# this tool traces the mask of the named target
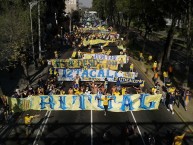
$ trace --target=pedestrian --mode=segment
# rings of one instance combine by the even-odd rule
[[[152,62],[152,57],[151,53],[148,57],[148,64],[151,64]]]
[[[162,94],[161,101],[164,106],[166,105],[166,98],[167,92],[164,90],[162,90]]]
[[[165,87],[166,85],[166,84],[168,81],[168,73],[169,72],[165,71],[163,73],[164,83]]]
[[[108,80],[109,79],[105,78],[104,83],[105,92],[107,92],[108,88]]]
[[[173,69],[172,65],[169,65],[168,70],[168,74],[171,79],[173,76]]]
[[[157,61],[154,61],[153,66],[153,71],[154,73],[157,69]]]
[[[130,65],[130,72],[133,72],[134,64],[132,62]]]
[[[143,61],[144,59],[143,54],[144,53],[140,52],[139,57],[139,61]]]
[[[159,76],[157,70],[154,74],[153,80],[155,85],[157,83],[158,77]]]
[[[190,95],[191,95],[189,90],[186,90],[184,93],[183,99],[185,111],[187,111],[187,106],[190,100]]]
[[[37,115],[31,116],[33,115],[26,114],[24,118],[24,122],[26,130],[26,136],[28,137],[30,135],[31,125],[33,119],[38,117],[41,115]]]
[[[171,111],[173,116],[174,113],[173,106],[173,105],[175,101],[175,96],[174,92],[171,92],[169,95],[168,105],[167,108],[168,108],[167,111]]]
[[[81,51],[79,49],[78,51],[78,59],[81,59],[82,57]]]
[[[108,96],[106,94],[104,98],[99,98],[97,99],[103,101],[104,111],[104,116],[106,116],[108,109],[109,101],[114,99],[112,98],[108,98]]]

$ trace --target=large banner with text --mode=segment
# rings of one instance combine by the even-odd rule
[[[101,69],[103,68],[107,68],[111,70],[118,70],[118,62],[115,60],[107,60],[97,59],[99,60],[95,59],[52,59],[50,60],[51,62],[53,67],[56,68],[88,68],[86,69],[90,68],[94,68],[97,69],[97,68]]]
[[[34,110],[99,110],[104,110],[103,101],[101,100],[103,100],[105,96],[101,95],[97,95],[93,94],[94,95],[82,95],[78,96],[74,95],[57,95],[49,96],[45,95],[37,96],[33,96],[26,98],[21,99],[17,98],[9,98],[9,102],[10,106],[15,112],[19,111],[23,111],[31,109]],[[161,94],[156,95],[142,94],[126,94],[128,95],[112,96],[106,96],[110,99],[108,102],[108,110],[114,112],[136,111],[145,110],[153,110],[158,109],[161,97]]]
[[[109,55],[99,54],[95,53],[97,54],[84,54],[83,60],[84,59],[99,59],[112,60],[116,60],[118,64],[123,64],[128,63],[129,59],[130,58],[126,55]]]
[[[74,81],[75,76],[78,74],[80,77],[82,82],[83,81],[104,81],[106,77],[108,81],[111,82],[115,82],[117,81],[116,78],[121,77],[135,79],[137,77],[138,73],[134,72],[129,72],[115,71],[107,69],[98,69],[100,70],[94,69],[57,69],[58,73],[58,81]]]
[[[84,39],[83,41],[83,45],[86,46],[90,45],[94,45],[106,43],[109,42],[107,43],[112,42],[113,42],[115,41],[108,40],[98,39],[92,40],[88,40]]]

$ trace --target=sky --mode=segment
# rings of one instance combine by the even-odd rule
[[[78,1],[84,5],[80,5],[82,8],[82,6],[91,7],[92,1],[93,0],[80,0]]]

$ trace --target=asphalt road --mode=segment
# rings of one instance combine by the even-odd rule
[[[106,117],[103,111],[37,111],[28,111],[32,114],[41,114],[41,118],[34,119],[34,124],[32,133],[30,137],[26,138],[24,125],[22,124],[23,120],[23,117],[26,112],[20,116],[16,122],[12,122],[5,131],[1,134],[1,138],[0,145],[132,145],[148,145],[144,136],[144,133],[152,133],[155,137],[156,141],[156,145],[171,145],[172,141],[171,134],[172,129],[182,133],[182,132],[187,129],[187,124],[181,121],[181,120],[176,114],[172,115],[171,112],[166,111],[166,106],[160,105],[159,110],[151,111],[127,112],[120,113],[114,112],[108,112]],[[129,120],[132,124],[137,123],[137,134],[128,138],[124,135],[126,123]],[[149,88],[152,85],[144,75],[138,70],[140,78],[145,79],[146,83],[145,88]],[[193,138],[185,137],[184,145],[193,145]],[[70,53],[64,53],[64,58],[68,57]],[[106,131],[109,134],[105,139],[104,134]],[[117,54],[118,49],[112,52]]]

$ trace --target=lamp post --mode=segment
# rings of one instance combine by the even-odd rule
[[[41,58],[41,31],[40,26],[41,28],[40,23],[40,4],[37,3],[41,2],[39,1],[31,1],[33,2],[29,2],[30,10],[30,15],[31,29],[31,36],[32,46],[33,58],[35,61],[35,54],[34,45],[33,32],[32,17],[32,13],[31,15],[32,11],[31,13],[33,6],[34,8],[34,6],[38,4],[38,32],[39,39],[38,43],[39,41],[39,58]]]
[[[63,37],[62,34],[63,35],[62,31],[63,33],[63,27],[61,27],[61,38]]]

